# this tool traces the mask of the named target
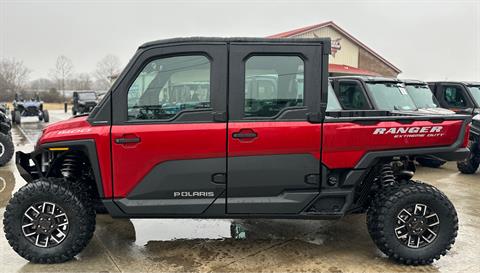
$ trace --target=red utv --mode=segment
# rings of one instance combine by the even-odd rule
[[[428,264],[446,254],[454,242],[458,226],[456,210],[446,196],[433,186],[411,180],[412,174],[401,165],[403,157],[428,154],[447,159],[462,159],[468,154],[467,143],[470,116],[414,116],[386,111],[350,111],[331,108],[327,112],[329,39],[186,38],[156,41],[142,45],[105,97],[89,116],[81,116],[47,126],[32,153],[17,152],[16,160],[20,174],[28,183],[17,192],[7,205],[4,218],[4,230],[10,245],[23,257],[35,263],[55,263],[70,260],[87,245],[95,230],[95,209],[101,203],[112,217],[143,218],[251,218],[334,219],[350,214],[367,212],[367,226],[374,243],[390,258],[404,264]],[[209,84],[182,84],[188,82],[200,82]],[[269,80],[252,82],[252,78]]]

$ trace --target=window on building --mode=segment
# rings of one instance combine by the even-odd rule
[[[253,56],[248,59],[246,63],[245,78],[245,96],[244,113],[245,117],[272,117],[278,114],[282,110],[288,107],[304,106],[304,90],[303,86],[304,74],[303,70],[304,64],[302,58],[295,56]]]
[[[197,110],[210,108],[210,61],[204,56],[180,56],[163,58],[155,60],[147,64],[129,88],[128,93],[128,120],[161,120],[170,119],[182,111],[189,110]]]

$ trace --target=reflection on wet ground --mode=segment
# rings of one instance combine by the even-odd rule
[[[416,267],[399,265],[390,261],[375,247],[368,234],[365,224],[365,215],[355,215],[336,221],[286,220],[242,220],[142,219],[113,219],[107,215],[97,215],[97,228],[94,237],[89,245],[74,261],[55,265],[39,265],[28,263],[13,252],[1,233],[0,236],[0,272],[37,272],[157,272],[161,271],[182,272],[189,271],[194,272],[217,271],[221,272],[244,271],[252,272],[293,271],[352,272],[444,272],[477,271],[480,266],[480,245],[476,242],[480,229],[480,201],[478,197],[480,190],[480,173],[473,175],[459,175],[453,162],[440,169],[419,168],[416,178],[430,182],[441,189],[450,197],[458,212],[460,221],[460,228],[456,243],[448,255],[430,266]],[[11,163],[0,169],[0,190],[0,211],[2,220],[6,200],[24,183]],[[23,144],[19,148],[26,149]]]

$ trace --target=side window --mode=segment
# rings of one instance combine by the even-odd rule
[[[366,98],[359,83],[357,82],[343,81],[339,81],[338,99],[345,110],[366,110],[370,109]]]
[[[467,106],[467,101],[463,93],[461,88],[457,86],[444,86],[444,99],[448,106],[453,107],[457,107],[462,108]]]
[[[304,74],[303,68],[304,64],[303,60],[299,57],[295,56],[252,56],[246,61],[245,80],[245,94],[244,117],[272,117],[276,115],[285,108],[304,105],[304,90],[303,86]]]
[[[164,120],[169,119],[177,115],[180,111],[206,109],[210,108],[210,62],[207,57],[199,55],[181,56],[161,58],[152,61],[146,65],[129,88],[128,93],[128,120]]]

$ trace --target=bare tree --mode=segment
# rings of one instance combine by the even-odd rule
[[[31,70],[26,67],[23,62],[15,59],[14,58],[10,59],[0,59],[0,95],[5,98],[1,99],[11,99],[9,98],[14,95],[12,94],[22,89],[25,85],[28,79]]]
[[[108,89],[113,82],[113,80],[118,74],[120,72],[121,66],[119,58],[115,55],[109,54],[97,63],[97,67],[95,72],[96,82],[97,87],[101,89]]]
[[[65,90],[66,82],[70,77],[72,75],[73,69],[73,64],[71,60],[65,56],[63,55],[62,55],[57,58],[55,68],[51,71],[51,75],[53,79],[57,82],[57,85],[58,89],[62,90],[64,100],[65,98]]]
[[[37,78],[39,79],[32,80],[29,84],[29,85],[32,90],[39,91],[46,91],[52,88],[55,88],[55,82],[54,84],[51,80],[44,78]]]

